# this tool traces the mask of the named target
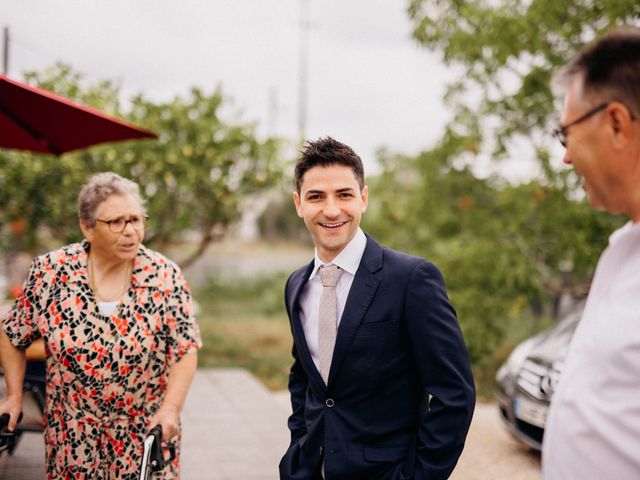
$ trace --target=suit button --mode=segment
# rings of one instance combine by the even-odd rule
[[[328,408],[332,408],[335,404],[334,400],[332,398],[328,398],[325,402],[325,404]]]

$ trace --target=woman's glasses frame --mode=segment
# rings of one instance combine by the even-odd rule
[[[147,224],[149,217],[145,215],[146,216],[132,216],[128,218],[120,217],[115,219],[107,220],[100,219],[96,219],[96,222],[106,223],[109,229],[113,233],[121,233],[125,230],[127,225],[130,224],[136,230],[141,230],[145,228]]]

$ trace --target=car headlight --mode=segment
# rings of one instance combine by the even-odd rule
[[[517,346],[512,352],[505,363],[500,368],[495,378],[501,379],[507,374],[513,377],[517,376],[520,369],[525,360],[535,345],[535,338],[531,338],[524,341]]]

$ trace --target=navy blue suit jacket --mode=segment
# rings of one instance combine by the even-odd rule
[[[325,479],[330,480],[431,480],[448,478],[461,454],[475,405],[475,392],[468,354],[453,308],[448,299],[442,276],[436,267],[427,261],[382,247],[368,236],[366,248],[352,284],[340,323],[327,386],[323,381],[310,355],[299,315],[299,297],[313,267],[313,262],[293,273],[286,283],[285,301],[294,340],[293,359],[289,382],[293,411],[288,423],[291,433],[291,443],[279,466],[281,480],[316,480],[324,457]]]

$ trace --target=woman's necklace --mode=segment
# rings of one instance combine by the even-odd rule
[[[132,270],[132,261],[129,261],[125,270],[125,277],[121,289],[117,293],[117,294],[110,297],[106,297],[100,294],[94,279],[94,267],[92,257],[90,254],[88,257],[88,262],[89,284],[97,300],[105,302],[110,302],[119,301],[126,292],[129,286]]]

